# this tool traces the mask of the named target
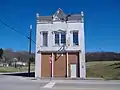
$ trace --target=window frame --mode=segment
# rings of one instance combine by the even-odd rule
[[[73,46],[79,46],[79,31],[77,31],[75,30],[75,31],[72,31],[72,36],[74,37],[72,38],[73,42],[72,42],[73,43]],[[77,33],[77,34],[76,33]],[[76,35],[75,35],[76,34]],[[76,37],[75,37],[76,36]],[[76,41],[77,40],[77,41]]]
[[[48,31],[42,31],[42,46],[44,47],[48,47]],[[46,34],[46,40],[44,40],[44,38],[43,34]],[[46,42],[45,43],[45,41],[46,41]]]
[[[66,45],[66,31],[60,31],[58,30],[58,31],[54,31],[54,44],[56,46]],[[64,33],[65,36],[65,41],[64,41],[65,43],[62,42],[62,35]],[[58,34],[59,37],[59,39],[58,39],[59,41],[58,41],[58,44],[56,43],[56,34]],[[62,43],[61,43],[62,42]]]
[[[57,47],[60,43],[60,36],[58,32],[55,32],[54,35],[54,43]],[[58,43],[56,43],[56,34],[58,34]]]
[[[61,39],[60,44],[65,45],[66,45],[66,32],[61,32],[60,35],[61,35]],[[62,33],[64,36],[64,38],[62,38]],[[63,39],[63,43],[62,41]]]

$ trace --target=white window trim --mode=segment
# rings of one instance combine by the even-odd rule
[[[56,32],[55,32],[52,34],[54,38],[53,37],[53,42],[54,42],[53,46],[59,46],[59,44],[56,44],[55,41],[55,36]],[[60,38],[59,39],[60,41]]]
[[[60,45],[63,46],[65,44],[61,43],[61,32],[60,35]],[[65,37],[67,37],[67,33],[65,31]],[[66,41],[65,46],[67,42],[66,43],[67,38],[65,38],[65,43]]]
[[[49,39],[48,35],[48,31],[41,31],[40,34],[40,39],[41,37],[40,41],[41,40],[40,42],[41,44],[40,43],[41,47],[48,47],[48,37]],[[44,32],[47,33],[47,46],[43,45],[43,34]]]
[[[61,33],[59,33],[59,44],[61,47]]]
[[[63,44],[61,42],[61,33],[64,32],[66,33],[66,31],[59,31],[61,32],[54,31],[53,35],[52,33],[53,37],[53,43],[54,41],[53,46],[62,46]],[[59,33],[59,44],[57,44],[59,45],[55,44],[55,34],[56,32]],[[66,35],[66,34],[65,33],[65,35]]]
[[[71,38],[71,46],[77,47],[81,45],[80,44],[79,41],[80,43],[80,39],[79,36],[80,38],[79,30],[71,30],[70,33],[72,37]],[[78,45],[75,45],[73,39],[73,32],[78,32]]]

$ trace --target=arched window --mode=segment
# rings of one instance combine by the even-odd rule
[[[56,31],[54,32],[55,38],[55,45],[66,45],[66,32],[61,30]]]

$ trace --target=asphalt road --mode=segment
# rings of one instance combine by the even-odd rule
[[[120,81],[110,81],[94,80],[51,80],[53,81],[47,80],[32,80],[29,78],[24,77],[24,78],[17,76],[10,76],[0,75],[0,90],[120,90]]]
[[[40,90],[40,87],[44,86],[47,82],[39,82],[27,80],[23,79],[18,77],[19,78],[12,76],[0,76],[0,90]]]

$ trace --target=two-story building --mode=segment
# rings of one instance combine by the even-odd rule
[[[40,77],[38,78],[47,77],[69,77],[74,78],[78,77],[82,78],[86,78],[86,74],[85,57],[85,53],[84,34],[84,16],[83,12],[82,12],[78,14],[72,14],[68,15],[66,14],[59,8],[53,15],[49,16],[41,16],[41,15],[37,13],[36,16],[37,21],[36,22],[36,48],[35,71],[35,77]]]

